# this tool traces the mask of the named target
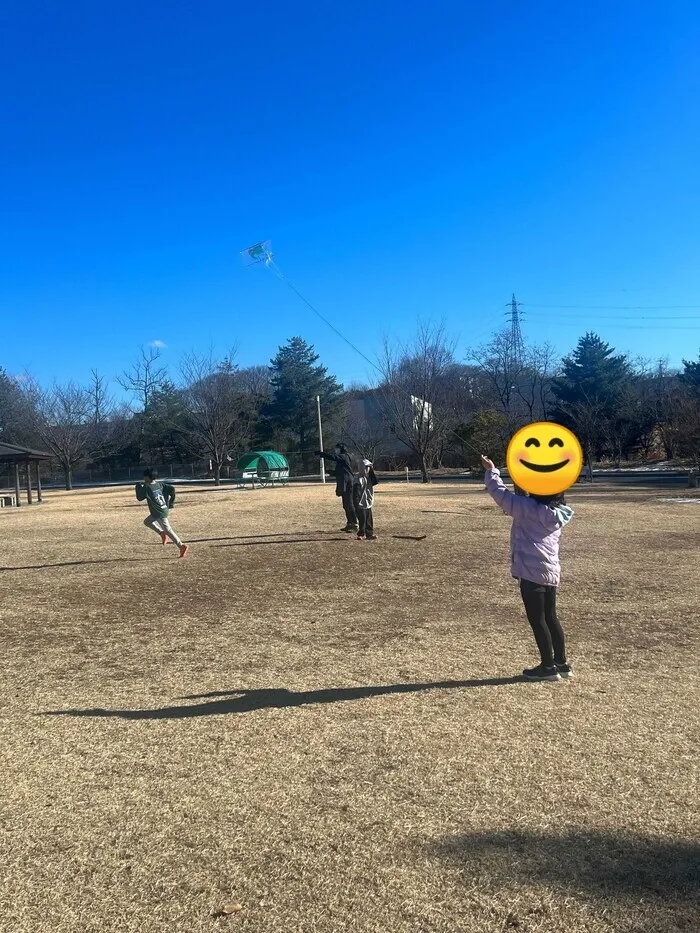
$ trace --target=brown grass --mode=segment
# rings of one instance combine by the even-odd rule
[[[0,513],[4,672],[0,717],[4,786],[0,803],[0,930],[16,933],[253,931],[257,933],[497,933],[660,933],[700,930],[700,865],[698,837],[698,689],[700,504],[665,503],[649,490],[575,490],[569,498],[578,514],[564,537],[561,606],[577,680],[564,685],[530,685],[511,678],[536,657],[515,584],[508,576],[508,521],[477,487],[381,485],[377,493],[376,520],[381,541],[362,544],[337,532],[343,516],[330,486],[251,491],[182,489],[172,523],[193,547],[183,562],[140,524],[147,512],[128,489],[49,495],[48,504]],[[212,916],[232,902],[244,910]],[[422,542],[393,538],[425,534]]]

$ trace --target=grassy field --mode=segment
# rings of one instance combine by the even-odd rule
[[[147,513],[130,488],[49,494],[44,506],[0,512],[3,669],[0,716],[3,769],[0,803],[0,929],[9,933],[194,933],[228,930],[256,933],[536,933],[663,933],[700,930],[699,788],[700,503],[663,502],[671,493],[646,489],[576,488],[569,497],[577,515],[563,538],[560,607],[577,679],[557,685],[523,683],[515,675],[537,659],[516,586],[508,573],[508,520],[476,486],[381,484],[376,499],[377,542],[362,543],[340,533],[342,513],[331,486],[248,491],[184,488],[171,520],[192,549],[185,561],[140,524]],[[243,908],[222,917],[224,904]]]

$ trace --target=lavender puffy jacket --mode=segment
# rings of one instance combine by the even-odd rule
[[[572,520],[573,509],[565,505],[550,507],[528,497],[516,495],[505,487],[497,468],[485,472],[486,489],[500,508],[513,519],[511,531],[511,548],[512,576],[545,585],[557,586],[560,580],[559,543],[562,528]]]

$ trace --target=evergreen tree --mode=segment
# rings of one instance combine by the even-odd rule
[[[682,453],[691,457],[700,468],[700,360],[692,361],[683,360],[684,370],[678,377],[683,390],[681,396],[677,401],[677,410],[681,424],[680,440],[680,448]]]
[[[152,463],[163,464],[175,461],[182,463],[187,453],[183,438],[183,426],[186,416],[186,405],[182,390],[176,387],[167,377],[160,387],[153,390],[150,398],[148,411],[137,415],[143,422],[143,434],[144,450],[148,453]]]
[[[328,375],[326,367],[318,364],[319,357],[312,346],[300,337],[292,337],[278,352],[271,362],[271,379],[272,397],[266,409],[267,434],[288,437],[290,444],[300,452],[304,473],[310,472],[311,452],[317,444],[316,435],[317,414],[316,397],[320,395],[322,419],[331,420],[339,413],[343,399],[343,389],[334,376]]]
[[[684,371],[680,374],[679,378],[682,384],[689,388],[694,395],[700,398],[700,359],[697,361],[689,361],[683,360]]]
[[[615,356],[612,348],[594,333],[590,332],[579,339],[575,352],[562,360],[562,374],[553,380],[552,389],[556,404],[554,418],[574,430],[582,445],[587,461],[590,465],[595,455],[600,457],[607,439],[616,434],[616,424],[620,419],[620,402],[631,375],[629,365],[624,355]]]
[[[22,446],[32,446],[38,443],[36,432],[37,413],[36,409],[37,395],[33,383],[22,385],[16,380],[7,374],[4,369],[0,366],[0,440]]]

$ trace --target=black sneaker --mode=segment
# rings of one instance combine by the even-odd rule
[[[562,679],[573,679],[573,670],[570,664],[565,662],[562,664],[556,664],[557,671]]]
[[[534,668],[523,670],[523,677],[528,680],[535,681],[539,681],[556,682],[562,679],[555,665],[547,667],[541,664]]]
[[[347,533],[357,533],[359,529],[358,530],[358,526],[353,526],[349,525],[345,527],[341,530]]]

